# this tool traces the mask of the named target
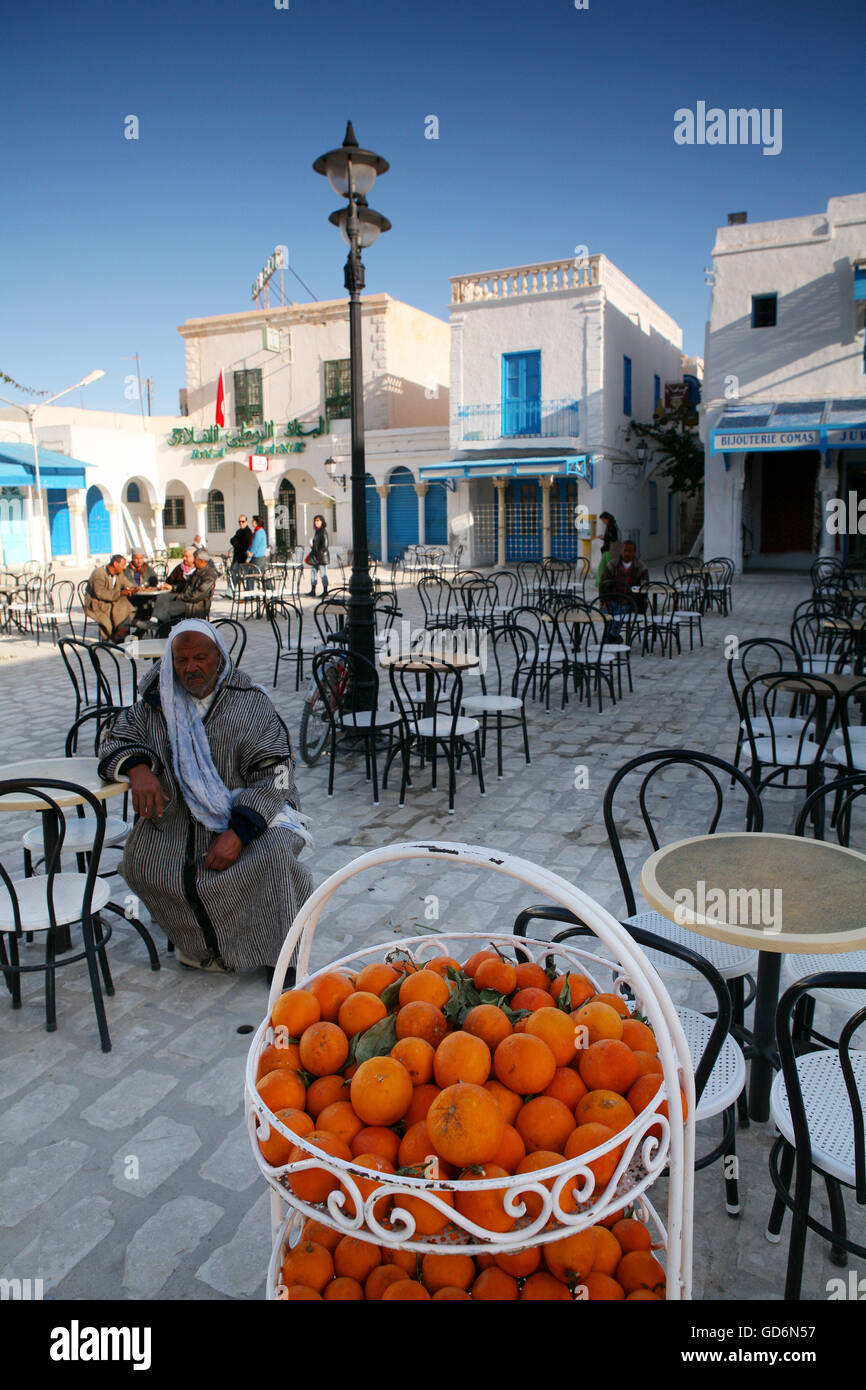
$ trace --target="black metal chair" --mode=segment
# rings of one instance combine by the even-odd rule
[[[230,618],[221,617],[210,619],[212,626],[221,630],[220,634],[227,646],[230,658],[236,668],[240,665],[244,652],[247,640],[247,634],[245,626],[240,622]]]
[[[424,576],[418,581],[417,589],[424,616],[424,627],[429,631],[453,626],[457,615],[452,611],[453,592],[451,583],[440,576],[429,574]]]
[[[760,637],[741,641],[726,659],[727,675],[738,717],[738,730],[734,761],[734,766],[739,767],[742,748],[746,735],[746,724],[741,691],[752,679],[762,674],[800,669],[799,657],[792,644],[782,639]],[[772,727],[778,737],[798,736],[802,731],[805,719],[792,713],[797,697],[792,695],[790,714],[776,713],[776,699],[768,716],[759,713],[753,698],[751,713],[753,729],[760,736],[769,736]],[[738,666],[743,679],[738,683],[735,670]]]
[[[270,600],[267,605],[267,616],[276,641],[276,653],[273,684],[276,688],[280,663],[284,661],[295,666],[296,672],[295,691],[299,690],[300,682],[304,673],[304,662],[307,657],[312,658],[314,648],[305,648],[303,644],[303,611],[301,605],[287,600]]]
[[[696,1102],[695,1123],[722,1116],[723,1133],[720,1142],[695,1161],[695,1169],[703,1169],[721,1158],[723,1165],[727,1214],[737,1217],[740,1211],[736,1156],[737,1102],[744,1090],[746,1078],[745,1060],[739,1045],[731,1035],[732,1003],[725,981],[705,957],[679,942],[673,942],[643,928],[629,925],[629,933],[654,964],[661,958],[671,958],[680,963],[674,968],[702,976],[711,987],[715,1000],[715,1014],[710,1016],[676,1005],[676,1011],[687,1039],[694,1069]],[[516,918],[513,929],[516,936],[526,936],[528,923],[536,919],[572,923],[571,928],[553,935],[550,943],[555,944],[575,936],[593,936],[593,932],[576,916],[560,906],[539,905],[525,909]]]
[[[504,726],[519,726],[522,732],[526,765],[531,762],[525,703],[537,662],[537,639],[533,632],[513,622],[505,627],[497,628],[492,635],[487,635],[483,651],[487,669],[480,667],[481,694],[463,694],[462,711],[471,717],[481,719],[481,754],[486,757],[488,721],[495,718],[497,751],[497,773],[500,780],[503,776],[502,736]]]
[[[807,1231],[812,1230],[831,1245],[830,1261],[843,1268],[847,1263],[847,1253],[866,1258],[866,1244],[855,1242],[847,1233],[843,1188],[852,1189],[858,1208],[866,1207],[866,1140],[864,1136],[864,1103],[866,1099],[866,1052],[851,1050],[852,1035],[866,1022],[866,1006],[856,1010],[843,1027],[838,1044],[798,1055],[794,1046],[793,1021],[800,999],[810,991],[866,991],[866,971],[852,972],[834,970],[808,976],[786,989],[776,1010],[776,1035],[782,1069],[773,1082],[770,1101],[771,1118],[780,1132],[769,1157],[770,1174],[776,1194],[767,1229],[767,1239],[778,1243],[785,1209],[792,1212],[784,1299],[792,1302],[800,1298]],[[811,1213],[812,1173],[820,1174],[826,1186],[832,1225],[828,1227]],[[795,1161],[797,1174],[791,1190]]]
[[[721,615],[728,615],[732,610],[732,596],[733,580],[736,568],[733,560],[728,557],[718,556],[706,561],[702,567],[706,610],[716,608]]]
[[[378,776],[376,751],[379,735],[387,732],[386,764],[382,785],[386,787],[395,733],[402,737],[402,721],[400,713],[378,709],[379,677],[375,666],[359,654],[342,647],[325,647],[318,650],[312,657],[312,673],[330,731],[328,796],[333,797],[336,755],[338,740],[345,739],[362,744],[365,758],[367,780],[372,782],[374,806],[379,804]],[[371,691],[371,703],[368,709],[354,710],[353,705],[354,692],[361,682]]]
[[[97,679],[97,703],[122,708],[134,704],[138,697],[138,679],[135,659],[121,648],[111,643],[99,642],[90,645],[89,654]]]
[[[461,715],[463,683],[460,671],[442,662],[413,657],[411,671],[397,664],[389,666],[390,684],[403,724],[400,749],[403,763],[399,805],[404,806],[406,788],[410,781],[410,762],[413,749],[420,751],[422,768],[428,756],[432,764],[432,788],[437,788],[437,765],[439,749],[444,753],[449,769],[449,814],[453,814],[456,785],[456,770],[465,754],[478,778],[480,795],[485,796],[480,739],[480,726],[477,720]],[[425,681],[424,701],[418,699],[417,678]],[[393,749],[387,758],[385,775],[395,754]]]
[[[749,777],[759,795],[782,777],[786,788],[790,786],[789,777],[797,771],[804,772],[807,795],[823,781],[823,759],[828,739],[837,721],[838,694],[833,683],[824,676],[806,671],[784,672],[776,671],[753,677],[741,688],[740,699],[750,756]],[[798,733],[783,735],[774,719],[777,696],[797,692],[804,724]],[[790,685],[794,679],[801,688],[791,693]]]
[[[58,647],[75,693],[75,719],[88,710],[95,709],[99,704],[99,683],[97,674],[90,656],[90,651],[92,644],[76,638],[61,638]]]

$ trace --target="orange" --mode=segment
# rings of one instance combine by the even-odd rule
[[[512,1090],[523,1096],[537,1095],[551,1083],[556,1070],[556,1059],[547,1044],[537,1037],[524,1033],[511,1035],[498,1045],[494,1054],[494,1071],[497,1079]]]
[[[423,968],[434,972],[447,979],[447,972],[449,968],[459,972],[461,968],[459,964],[453,957],[445,956],[438,956],[424,964]]]
[[[473,978],[473,983],[478,990],[487,989],[495,990],[499,994],[510,996],[517,988],[517,974],[515,966],[509,962],[499,957],[482,961],[475,972]]]
[[[632,1251],[650,1251],[652,1244],[651,1233],[645,1223],[632,1218],[622,1218],[612,1228],[612,1232],[623,1252],[628,1253]]]
[[[325,1288],[323,1295],[324,1301],[363,1301],[365,1296],[363,1286],[355,1279],[348,1277],[340,1276],[331,1281]]]
[[[375,1154],[389,1161],[392,1165],[396,1165],[400,1141],[398,1135],[390,1128],[383,1126],[366,1126],[359,1131],[351,1142],[350,1147],[354,1156],[358,1157],[362,1154]]]
[[[506,1037],[512,1032],[512,1025],[504,1011],[494,1004],[481,1004],[469,1010],[463,1021],[463,1031],[482,1040],[491,1051]]]
[[[345,1000],[354,990],[353,982],[345,975],[334,972],[328,972],[313,979],[306,988],[319,1002],[321,1020],[333,1023],[336,1022],[340,1007]]]
[[[468,1255],[452,1255],[428,1252],[422,1258],[422,1283],[432,1295],[444,1288],[457,1288],[465,1291],[471,1287],[476,1276],[474,1260]]]
[[[580,1283],[592,1270],[595,1258],[595,1239],[591,1229],[587,1228],[572,1233],[560,1240],[545,1244],[542,1249],[543,1260],[551,1274],[565,1283],[572,1285]]]
[[[413,1088],[412,1100],[402,1120],[406,1126],[416,1123],[419,1119],[424,1119],[433,1101],[440,1093],[440,1088],[433,1083],[424,1083]]]
[[[352,1278],[363,1284],[373,1269],[382,1263],[380,1247],[375,1244],[347,1235],[340,1240],[333,1254],[334,1271],[336,1276]]]
[[[637,1079],[629,1091],[627,1100],[637,1114],[651,1105],[654,1101],[660,1087],[663,1083],[663,1076],[656,1074],[644,1074]],[[648,1127],[647,1134],[659,1138],[661,1137],[661,1125],[656,1124]],[[658,1107],[658,1113],[669,1118],[668,1100],[663,1100]],[[684,1092],[680,1089],[681,1104],[684,1119],[687,1113],[687,1104]]]
[[[622,1041],[634,1050],[656,1053],[658,1049],[658,1044],[652,1028],[648,1025],[636,1019],[629,1017],[623,1021]]]
[[[336,1073],[345,1062],[348,1055],[348,1040],[345,1033],[336,1023],[324,1021],[309,1026],[301,1036],[300,1045],[301,1062],[305,1070],[319,1077]]]
[[[306,1092],[302,1079],[297,1071],[286,1068],[278,1068],[267,1073],[257,1084],[258,1094],[272,1113],[280,1109],[290,1108],[303,1109],[305,1105]]]
[[[526,1278],[536,1272],[541,1262],[541,1249],[538,1245],[510,1253],[497,1253],[494,1257],[495,1264],[505,1272],[518,1279]]]
[[[451,992],[450,986],[443,977],[432,971],[422,970],[405,977],[399,989],[399,1002],[401,1009],[412,1002],[425,1002],[439,1009],[448,1001]]]
[[[431,1235],[440,1233],[450,1222],[450,1217],[425,1201],[422,1196],[416,1196],[407,1190],[407,1194],[394,1195],[392,1221],[400,1209],[406,1212],[413,1218],[415,1232],[419,1235]],[[454,1208],[454,1196],[450,1191],[433,1189],[432,1194],[440,1199],[445,1206]],[[443,1178],[443,1173],[437,1162],[428,1169],[432,1178]],[[392,1257],[397,1262],[396,1254]]]
[[[361,1064],[352,1078],[350,1088],[351,1105],[365,1125],[392,1125],[405,1115],[413,1096],[412,1080],[406,1068],[398,1061],[390,1057],[373,1057]]]
[[[567,1158],[576,1158],[605,1144],[614,1138],[614,1131],[606,1125],[593,1122],[579,1125],[567,1139],[563,1155]],[[590,1161],[585,1165],[595,1175],[595,1186],[593,1192],[588,1200],[596,1200],[608,1185],[625,1147],[619,1144],[613,1149]],[[582,1181],[576,1179],[563,1187],[563,1210],[569,1210],[566,1200],[566,1193],[574,1193],[576,1189],[583,1189],[584,1185]]]
[[[299,1037],[307,1027],[321,1019],[321,1006],[319,1000],[309,989],[293,989],[283,993],[276,1001],[271,1013],[271,1023],[274,1028],[285,1027],[291,1037]]]
[[[297,1043],[284,1042],[280,1041],[265,1047],[259,1055],[257,1074],[259,1080],[270,1071],[280,1068],[286,1068],[292,1070],[297,1070],[301,1067],[300,1056],[300,1050]]]
[[[283,1292],[280,1297],[287,1301],[322,1301],[322,1295],[315,1290],[304,1285],[296,1285],[298,1284],[287,1287],[283,1286]]]
[[[593,996],[592,1002],[606,1003],[616,1011],[623,1020],[628,1020],[631,1016],[628,1006],[624,999],[619,995],[615,993],[599,993]]]
[[[540,1182],[550,1191],[554,1182],[563,1175],[544,1179],[536,1179],[533,1175],[539,1171],[563,1163],[563,1155],[554,1151],[538,1150],[530,1154],[517,1165],[516,1174],[530,1174],[529,1181]],[[537,1192],[519,1192],[519,1198],[526,1208],[526,1214],[529,1220],[535,1220],[542,1211],[542,1200]]]
[[[650,1074],[661,1076],[663,1075],[663,1069],[662,1064],[656,1053],[648,1051],[639,1050],[635,1050],[633,1054],[638,1065],[638,1077]]]
[[[390,965],[384,962],[373,962],[364,967],[358,975],[355,984],[356,990],[373,993],[378,996],[391,984],[400,978],[398,972]]]
[[[476,952],[470,956],[462,967],[464,974],[474,979],[474,974],[481,962],[485,960],[494,960],[499,959],[498,953],[491,949],[485,949]]]
[[[595,1239],[595,1258],[593,1266],[593,1272],[613,1277],[623,1253],[621,1246],[613,1233],[604,1226],[598,1225],[591,1228]]]
[[[630,1103],[616,1092],[606,1089],[598,1089],[589,1092],[579,1101],[575,1111],[575,1118],[578,1126],[587,1123],[602,1123],[617,1133],[626,1128],[635,1118],[635,1113]]]
[[[365,1031],[386,1016],[387,1010],[381,999],[374,993],[356,990],[340,1006],[337,1022],[339,1026],[349,1038]]]
[[[436,1152],[446,1161],[460,1167],[490,1161],[498,1149],[504,1134],[505,1120],[494,1098],[481,1086],[469,1083],[458,1083],[442,1090],[432,1103],[426,1117],[426,1124]]]
[[[530,1276],[523,1285],[520,1294],[520,1301],[573,1301],[572,1296],[565,1284],[546,1271],[538,1271]]]
[[[547,1044],[554,1056],[557,1067],[567,1066],[575,1057],[576,1049],[574,1024],[568,1015],[554,1006],[537,1009],[526,1021],[526,1033],[541,1039]]]
[[[354,1156],[356,1164],[392,1176],[395,1171],[394,1164],[380,1154],[369,1152],[361,1152]],[[352,1178],[357,1186],[362,1202],[366,1203],[368,1197],[382,1184],[357,1174],[352,1174]],[[380,1221],[385,1220],[391,1209],[392,1199],[389,1195],[374,1204],[373,1213],[376,1219]],[[355,1215],[355,1200],[345,1183],[346,1199],[345,1212],[352,1219]]]
[[[567,976],[570,992],[571,1010],[575,1010],[595,995],[595,987],[589,979],[582,975],[570,971]],[[549,987],[552,997],[557,1001],[565,985],[566,975],[560,973]]]
[[[540,965],[534,962],[523,962],[516,965],[517,989],[536,988],[551,993],[551,979]]]
[[[499,1080],[492,1078],[484,1083],[484,1088],[493,1096],[500,1108],[507,1124],[513,1124],[517,1114],[521,1107],[522,1101],[519,1095],[502,1084]]]
[[[327,1225],[312,1218],[308,1218],[304,1223],[300,1234],[299,1243],[310,1241],[323,1245],[331,1254],[341,1238],[340,1233]]]
[[[389,1055],[399,1061],[408,1071],[414,1086],[429,1083],[433,1076],[434,1048],[422,1038],[414,1037],[407,1037],[399,1040],[392,1048]]]
[[[516,1128],[510,1125],[506,1125],[502,1141],[496,1153],[491,1161],[503,1168],[509,1173],[513,1173],[526,1154],[526,1146],[523,1139]]]
[[[336,1190],[340,1186],[338,1178],[322,1167],[315,1167],[287,1174],[289,1185],[299,1200],[312,1204],[324,1202],[330,1192]],[[350,1161],[352,1156],[348,1145],[335,1135],[325,1131],[314,1130],[304,1138],[306,1143],[314,1146],[331,1157]],[[291,1152],[289,1161],[293,1163],[307,1160],[312,1156],[304,1149],[296,1145]]]
[[[622,1286],[612,1277],[601,1271],[593,1271],[584,1278],[583,1283],[588,1301],[621,1301],[626,1298]]]
[[[386,1287],[382,1295],[382,1301],[430,1301],[430,1295],[422,1284],[414,1280],[405,1280],[401,1282],[392,1283]]]
[[[529,987],[515,992],[510,999],[510,1007],[516,1010],[526,1010],[533,1011],[554,1005],[554,1001],[552,996],[548,991]]]
[[[581,1038],[586,1038],[582,1045],[586,1047],[603,1038],[621,1040],[623,1023],[618,1012],[608,1004],[592,1001],[582,1005],[571,1013],[572,1020],[577,1029],[586,1030],[585,1034],[577,1034],[579,1049],[581,1046]]]
[[[639,1290],[645,1290],[664,1298],[666,1282],[665,1270],[649,1251],[633,1250],[624,1255],[617,1268],[615,1277],[627,1295]]]
[[[472,1300],[491,1301],[518,1301],[520,1294],[519,1286],[516,1278],[494,1265],[480,1273],[472,1286]]]
[[[364,1287],[364,1296],[367,1301],[377,1301],[381,1299],[386,1288],[391,1284],[405,1281],[407,1272],[396,1265],[392,1264],[382,1264],[375,1267],[367,1278]]]
[[[644,1289],[638,1289],[631,1293],[626,1295],[626,1301],[662,1301],[663,1296],[654,1293]]]
[[[382,1247],[383,1264],[392,1265],[404,1271],[404,1275],[416,1279],[420,1279],[421,1263],[421,1256],[415,1250],[398,1247]]]
[[[447,1287],[439,1290],[432,1295],[432,1301],[471,1301],[471,1294],[461,1288],[453,1287]]]
[[[541,1094],[552,1097],[561,1101],[573,1111],[580,1099],[586,1094],[587,1088],[577,1071],[572,1066],[558,1067],[550,1084]]]
[[[634,1053],[624,1042],[611,1038],[603,1038],[589,1046],[582,1054],[579,1061],[579,1073],[589,1091],[607,1089],[625,1095],[637,1079],[639,1072]]]
[[[290,1152],[294,1146],[293,1141],[287,1139],[271,1126],[269,1138],[265,1140],[259,1140],[259,1146],[264,1159],[273,1167],[279,1167],[288,1162]],[[287,1128],[304,1137],[315,1128],[312,1118],[304,1111],[294,1108],[284,1108],[275,1112],[275,1117]]]
[[[431,1155],[435,1156],[433,1145],[427,1128],[426,1121],[422,1119],[406,1129],[400,1143],[398,1154],[398,1165],[400,1168],[421,1167]]]
[[[444,1015],[440,1009],[427,1001],[415,1000],[400,1008],[396,1016],[396,1031],[398,1039],[413,1036],[423,1038],[435,1048],[447,1033],[447,1023]],[[434,979],[439,978],[431,972],[424,972]]]
[[[316,1122],[316,1128],[336,1134],[340,1138],[349,1146],[363,1127],[362,1121],[358,1118],[350,1103],[343,1101],[338,1101],[326,1107],[320,1112]]]
[[[456,1207],[459,1212],[477,1225],[494,1232],[506,1232],[514,1227],[516,1219],[505,1210],[503,1189],[491,1188],[477,1191],[465,1190],[456,1192]],[[492,1162],[465,1169],[459,1174],[459,1181],[479,1182],[489,1179],[509,1177],[505,1170]]]
[[[348,1101],[350,1096],[349,1081],[341,1075],[332,1074],[316,1078],[307,1088],[306,1097],[306,1110],[315,1119],[326,1106],[340,1100]]]
[[[516,1118],[515,1126],[526,1147],[527,1153],[541,1149],[562,1152],[567,1139],[575,1127],[574,1115],[563,1102],[550,1097],[538,1095],[523,1105]]]
[[[481,1086],[489,1078],[492,1062],[490,1050],[485,1042],[471,1034],[456,1031],[442,1040],[435,1051],[433,1067],[436,1083],[443,1088],[462,1082],[471,1083]]]
[[[281,1269],[281,1280],[283,1285],[288,1287],[298,1284],[305,1285],[320,1293],[334,1276],[334,1265],[331,1254],[324,1246],[312,1241],[305,1241],[287,1250],[284,1256]]]

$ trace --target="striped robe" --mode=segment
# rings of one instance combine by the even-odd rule
[[[295,915],[312,890],[312,876],[296,857],[304,842],[286,825],[268,825],[286,803],[300,810],[288,732],[269,697],[243,673],[234,669],[222,684],[203,721],[215,767],[228,789],[245,788],[235,807],[243,806],[245,822],[260,833],[243,847],[235,863],[222,871],[204,869],[203,858],[216,836],[191,817],[174,778],[167,729],[159,698],[159,666],[157,662],[142,684],[138,702],[122,711],[100,746],[99,774],[112,781],[130,756],[147,756],[170,800],[158,822],[139,817],[126,842],[121,873],[132,891],[145,903],[154,920],[182,953],[202,960],[212,950],[237,972],[274,964]]]

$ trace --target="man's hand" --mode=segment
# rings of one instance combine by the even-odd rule
[[[243,846],[240,838],[232,829],[227,829],[219,834],[212,843],[204,859],[204,867],[216,871],[221,871],[231,866],[236,860]]]
[[[161,784],[151,769],[142,763],[129,770],[128,775],[132,793],[133,808],[138,815],[148,819],[155,819],[161,816],[168,800]]]

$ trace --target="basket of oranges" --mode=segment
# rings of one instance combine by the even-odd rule
[[[387,1297],[431,1297],[453,1287],[480,1297],[557,1297],[552,1280],[571,1298],[690,1296],[694,1086],[688,1047],[664,984],[622,926],[581,890],[531,862],[478,847],[449,844],[401,844],[373,851],[353,861],[316,890],[296,918],[277,963],[266,1017],[251,1042],[246,1075],[246,1113],[253,1153],[272,1190],[274,1241],[268,1284],[269,1297],[307,1297],[297,1287],[335,1298],[385,1297],[390,1284],[417,1284]],[[364,947],[307,975],[313,934],[324,907],[349,877],[382,864],[421,858],[509,875],[578,916],[595,936],[556,942],[453,930]],[[666,1225],[657,1217],[646,1194],[663,1171],[669,1176]],[[282,992],[286,966],[298,946],[297,987]],[[652,1249],[666,1248],[666,1273]]]

